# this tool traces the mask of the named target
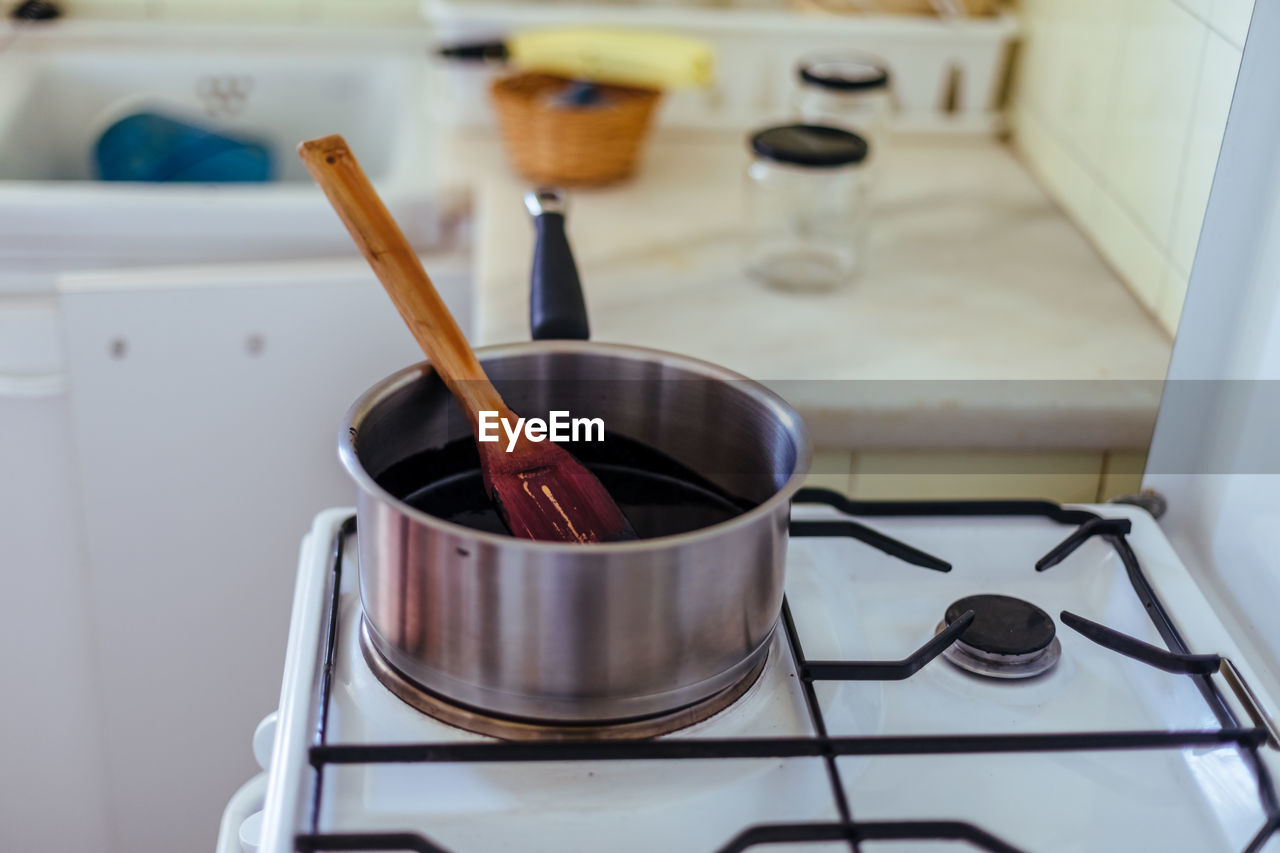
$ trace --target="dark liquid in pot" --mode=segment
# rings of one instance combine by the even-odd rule
[[[596,475],[628,518],[640,539],[678,534],[724,522],[757,505],[753,502],[734,497],[677,461],[640,442],[607,432],[603,442],[560,443]],[[504,534],[508,532],[484,491],[475,441],[469,436],[402,460],[375,478],[379,485],[400,500],[428,514],[478,530]]]

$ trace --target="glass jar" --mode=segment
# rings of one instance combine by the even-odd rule
[[[770,286],[791,290],[827,291],[851,279],[860,266],[866,238],[868,181],[865,167],[868,145],[864,139],[848,130],[818,125],[784,125],[761,130],[750,138],[754,158],[748,169],[747,206],[747,272]]]
[[[860,54],[815,54],[801,60],[797,67],[798,84],[793,97],[793,108],[803,123],[824,125],[846,129],[863,137],[870,146],[869,162],[885,145],[892,108],[889,87],[889,71],[880,60]]]

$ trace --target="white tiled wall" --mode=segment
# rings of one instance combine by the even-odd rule
[[[1013,116],[1015,143],[1028,162],[1133,291],[1171,334],[1176,330],[1254,0],[1023,0],[1024,40],[1015,77]]]

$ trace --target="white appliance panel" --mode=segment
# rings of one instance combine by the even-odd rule
[[[119,272],[66,277],[62,281],[76,453],[79,458],[90,600],[94,609],[96,669],[103,674],[101,714],[111,811],[117,822],[116,850],[194,850],[212,846],[221,804],[254,767],[243,736],[277,697],[298,530],[323,506],[349,502],[355,492],[335,456],[342,413],[365,388],[422,356],[381,287],[361,260],[290,264]],[[471,311],[466,258],[425,259],[446,301],[465,326]]]

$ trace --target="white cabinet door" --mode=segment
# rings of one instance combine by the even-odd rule
[[[230,794],[256,770],[249,744],[256,722],[277,704],[299,541],[318,509],[354,503],[354,489],[337,462],[335,439],[348,404],[377,379],[423,357],[379,284],[360,260],[71,275],[60,281],[67,338],[74,442],[80,469],[89,598],[100,682],[109,812],[114,816],[116,851],[210,850],[214,845],[219,815]],[[458,258],[426,258],[427,269],[465,329],[470,325],[470,287],[465,264]]]

